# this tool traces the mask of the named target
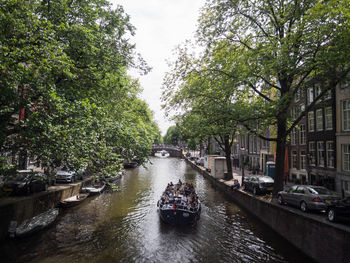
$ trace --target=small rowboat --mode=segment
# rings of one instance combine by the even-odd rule
[[[82,188],[82,192],[85,192],[90,194],[90,196],[93,195],[99,194],[103,192],[106,186],[106,184],[102,183],[103,184],[100,183],[96,184],[92,185],[94,186],[84,187]]]
[[[77,205],[83,202],[89,195],[89,193],[87,193],[83,194],[75,195],[60,202],[59,206],[65,208],[72,207]]]
[[[10,224],[9,229],[8,231],[11,238],[28,236],[43,229],[48,227],[54,222],[58,215],[59,211],[59,209],[55,208],[53,208],[32,218],[28,219],[23,222],[18,226],[18,225],[17,221],[11,221]]]

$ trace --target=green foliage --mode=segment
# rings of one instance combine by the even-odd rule
[[[326,96],[328,91],[333,90],[340,82],[349,77],[350,67],[350,7],[348,1],[335,1],[312,0],[294,1],[232,0],[208,0],[202,11],[197,32],[197,41],[202,47],[203,52],[198,55],[189,53],[189,45],[178,48],[178,59],[173,65],[173,70],[166,75],[163,94],[164,106],[168,112],[176,110],[175,117],[188,130],[199,136],[203,134],[225,137],[238,122],[251,132],[265,139],[277,142],[276,184],[274,188],[275,193],[283,188],[284,154],[286,141],[292,128],[296,126],[303,116]],[[320,84],[321,92],[310,105],[306,105],[305,110],[292,117],[290,112],[296,93],[305,94],[308,87],[312,87],[315,83]],[[271,126],[277,127],[276,136],[267,138],[264,133]]]
[[[141,90],[137,81],[129,77],[126,72],[130,66],[146,74],[150,69],[141,58],[135,56],[135,46],[129,40],[129,36],[134,34],[134,28],[129,21],[129,17],[119,5],[114,11],[108,2],[103,0],[79,1],[34,1],[12,0],[1,3],[0,20],[0,58],[1,62],[0,79],[1,98],[0,111],[0,147],[2,154],[11,151],[13,155],[23,152],[32,157],[48,171],[64,164],[75,170],[88,166],[91,172],[98,174],[112,174],[120,170],[122,159],[131,157],[142,163],[146,161],[154,141],[160,138],[160,132],[146,103],[137,98]]]
[[[167,131],[166,134],[163,139],[164,143],[170,145],[178,146],[180,142],[183,139],[181,133],[179,126],[170,126]]]

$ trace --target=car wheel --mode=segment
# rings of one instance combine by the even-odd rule
[[[302,212],[307,212],[307,205],[303,200],[300,204],[300,208]]]
[[[336,214],[334,209],[332,208],[331,207],[328,211],[327,216],[329,221],[331,222],[335,222],[336,220]]]
[[[256,195],[257,193],[257,188],[255,186],[253,189],[253,194]]]
[[[278,202],[280,205],[284,205],[285,203],[285,201],[284,201],[282,196],[280,195],[278,195]]]

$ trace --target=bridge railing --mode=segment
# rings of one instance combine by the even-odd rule
[[[167,149],[176,150],[180,151],[181,149],[180,147],[172,145],[158,144],[160,145],[152,145],[152,149]]]

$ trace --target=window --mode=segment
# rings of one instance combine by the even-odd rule
[[[314,101],[314,89],[312,88],[308,88],[307,93],[307,103],[310,104]]]
[[[297,187],[299,186],[296,185],[294,186],[293,186],[287,191],[290,193],[297,192]]]
[[[309,149],[310,161],[309,159],[310,163],[309,164],[313,166],[317,165],[316,164],[316,155],[315,142],[309,142]]]
[[[308,113],[308,120],[309,128],[309,132],[313,132],[314,130],[314,112],[312,111]]]
[[[300,168],[301,170],[305,170],[306,168],[306,155],[304,151],[303,150],[300,154]]]
[[[348,100],[342,101],[342,125],[343,131],[350,131],[350,99]]]
[[[334,165],[334,143],[331,141],[327,141],[326,144],[326,153],[327,163],[327,167],[332,167],[333,169]]]
[[[342,189],[344,189],[345,193],[350,193],[350,182],[348,181],[341,181]]]
[[[297,168],[297,156],[296,151],[293,151],[292,154],[292,163],[291,164],[292,168]]]
[[[343,171],[350,171],[350,144],[348,145],[342,145],[342,165]]]
[[[291,134],[291,145],[296,145],[297,131],[297,129],[295,128],[293,128]]]
[[[347,75],[340,84],[340,89],[344,89],[349,87],[350,86],[349,75],[348,73],[348,77]]]
[[[318,84],[316,85],[315,86],[315,97],[317,97],[321,94],[322,90],[320,85]]]
[[[325,129],[328,130],[332,130],[333,128],[332,108],[330,107],[326,107],[325,110]]]
[[[301,124],[300,127],[299,136],[300,134],[299,140],[299,144],[301,145],[305,145],[306,143],[306,135],[305,124]]]
[[[322,131],[323,129],[323,114],[322,109],[318,109],[317,111],[316,109],[316,130],[318,131]]]
[[[323,141],[318,141],[317,144],[317,152],[318,166],[324,166],[325,162],[325,158],[324,143]]]
[[[253,137],[253,152],[256,153],[257,153],[257,137]]]
[[[249,135],[249,153],[253,153],[253,139],[252,135]]]
[[[326,92],[325,99],[326,100],[333,98],[332,97],[332,92],[333,91],[329,90]]]
[[[298,102],[300,99],[300,90],[299,87],[295,95],[295,102]]]
[[[240,135],[241,148],[244,150],[245,148],[245,135]]]
[[[298,108],[295,107],[291,108],[291,116],[292,120],[295,120],[297,115],[297,109]]]

